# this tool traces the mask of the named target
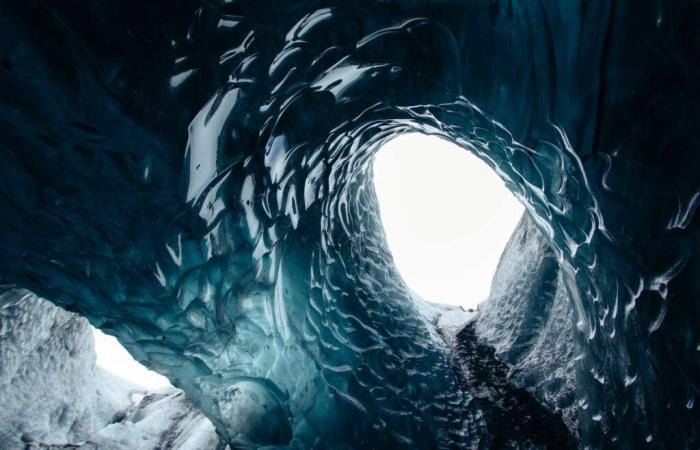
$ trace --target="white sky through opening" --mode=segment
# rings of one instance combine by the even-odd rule
[[[375,187],[386,237],[397,268],[408,287],[425,300],[473,308],[488,297],[492,279],[502,252],[525,209],[505,186],[501,178],[487,165],[470,152],[447,140],[418,133],[411,133],[399,136],[385,144],[377,153],[374,164]]]
[[[167,378],[147,368],[134,359],[118,341],[115,337],[107,335],[93,327],[93,332],[95,340],[95,349],[97,356],[97,365],[110,372],[134,384],[150,390],[164,387],[171,386]]]

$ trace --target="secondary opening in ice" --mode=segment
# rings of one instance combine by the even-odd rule
[[[488,297],[491,281],[504,248],[524,211],[524,207],[505,186],[503,180],[485,163],[470,152],[447,140],[418,133],[399,135],[381,147],[375,156],[374,167],[374,183],[387,242],[397,268],[407,286],[425,300],[473,308]]]
[[[95,341],[95,349],[97,357],[97,365],[129,382],[146,389],[151,390],[171,386],[167,378],[147,368],[134,359],[115,337],[107,335],[93,327],[93,333]]]

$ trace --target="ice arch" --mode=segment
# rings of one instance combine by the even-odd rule
[[[387,258],[367,170],[374,150],[397,134],[415,131],[446,137],[486,161],[519,197],[557,255],[568,289],[575,322],[581,439],[585,446],[614,448],[693,448],[697,443],[698,342],[697,310],[697,143],[693,138],[697,41],[691,37],[699,7],[681,2],[554,3],[475,0],[471,2],[326,2],[262,4],[258,1],[183,3],[124,1],[118,5],[9,2],[0,9],[2,52],[2,174],[0,204],[0,273],[4,281],[24,287],[89,318],[93,324],[117,337],[135,357],[183,387],[229,441],[242,445],[467,447],[490,437],[473,400],[475,392],[452,365],[454,355],[429,320],[419,314]]]

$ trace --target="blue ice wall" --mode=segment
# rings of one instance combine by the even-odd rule
[[[694,215],[699,199],[698,88],[700,4],[687,1],[367,1],[86,1],[4,1],[0,7],[0,271],[1,282],[22,286],[90,319],[93,324],[118,337],[134,356],[181,386],[228,440],[240,446],[364,448],[488,447],[493,432],[483,422],[474,382],[457,370],[456,354],[420,312],[394,268],[384,240],[372,186],[371,159],[377,146],[399,133],[417,131],[448,137],[492,166],[524,204],[556,254],[569,295],[576,346],[579,430],[574,431],[585,448],[697,448],[700,358],[698,223]]]

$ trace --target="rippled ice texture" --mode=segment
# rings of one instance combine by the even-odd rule
[[[352,447],[473,447],[488,440],[488,426],[481,421],[479,380],[463,376],[449,343],[422,314],[394,268],[385,243],[372,184],[372,152],[396,134],[415,131],[446,137],[489,163],[524,204],[555,255],[568,298],[575,350],[578,420],[582,445],[592,448],[698,448],[700,364],[698,222],[694,215],[699,198],[698,105],[699,3],[680,0],[564,1],[273,1],[4,1],[0,7],[0,273],[3,282],[26,288],[88,318],[96,326],[116,336],[138,360],[162,373],[187,393],[229,441],[243,446]],[[459,353],[483,349],[470,340]],[[538,349],[543,360],[550,359],[547,346]],[[470,339],[472,327],[459,335]]]

